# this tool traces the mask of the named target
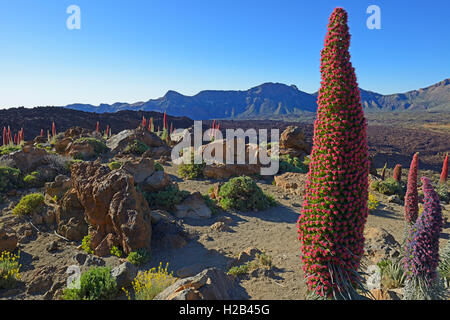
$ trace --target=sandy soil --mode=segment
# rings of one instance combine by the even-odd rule
[[[300,250],[300,244],[297,238],[296,222],[301,208],[302,198],[294,195],[288,195],[279,188],[270,184],[270,182],[259,181],[258,185],[266,192],[274,196],[280,205],[265,211],[245,213],[239,212],[221,212],[215,215],[210,219],[199,222],[186,219],[182,222],[190,233],[198,236],[181,249],[153,253],[152,264],[169,262],[169,268],[175,272],[180,268],[200,264],[204,267],[210,267],[214,266],[226,270],[227,263],[248,247],[254,247],[265,252],[272,257],[275,276],[248,277],[241,280],[241,285],[246,289],[250,299],[305,299],[306,288],[303,279],[304,275],[302,270],[299,256]],[[402,241],[404,226],[403,221],[403,206],[387,203],[387,197],[376,194],[381,203],[380,208],[370,214],[366,226],[381,227],[391,233],[398,242]],[[200,192],[206,195],[211,185],[211,180],[179,180],[176,166],[165,166],[165,171],[170,174],[174,180],[178,181],[180,189]],[[222,232],[212,231],[209,226],[220,220],[222,216],[232,217],[231,232]],[[441,237],[441,245],[445,245],[450,236],[450,224],[447,223]],[[450,206],[446,205],[443,212],[445,217],[450,218]]]

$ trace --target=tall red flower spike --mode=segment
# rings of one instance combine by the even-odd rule
[[[110,128],[109,130],[109,125],[107,125],[106,132],[106,136],[109,137],[109,132]]]
[[[8,143],[13,143],[12,133],[9,125],[8,127]]]
[[[339,295],[343,298],[356,294],[352,288],[357,287],[359,277],[357,273],[364,250],[364,238],[363,233],[367,215],[369,160],[366,131],[367,124],[360,99],[360,94],[354,69],[351,64],[349,51],[350,39],[346,11],[341,8],[336,8],[329,19],[328,31],[325,41],[325,46],[321,53],[321,87],[319,91],[317,118],[314,125],[314,134],[310,168],[305,186],[305,200],[297,223],[299,238],[302,244],[301,256],[309,293],[327,298]]]
[[[97,121],[96,126],[96,132],[99,133],[100,131],[99,125],[99,121]]]
[[[407,191],[405,197],[405,219],[409,224],[413,224],[417,221],[419,211],[418,200],[418,157],[418,152],[413,157],[410,167],[408,178]]]
[[[146,128],[147,126],[147,121],[144,115],[142,118],[142,128]]]
[[[56,129],[55,122],[53,122],[52,125],[52,136],[55,137],[56,135]]]
[[[44,131],[42,128],[41,131],[40,136],[43,137],[44,135]]]
[[[440,184],[445,184],[447,182],[448,176],[448,154],[447,154],[444,160],[441,174],[440,179]]]
[[[8,139],[6,127],[4,127],[3,130],[3,145],[7,145],[8,143]]]
[[[163,127],[165,131],[167,128],[167,116],[166,112],[164,112],[163,121]]]
[[[396,181],[401,182],[402,172],[402,165],[398,164],[394,167],[393,175],[393,179]]]

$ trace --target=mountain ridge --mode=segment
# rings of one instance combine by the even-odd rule
[[[192,96],[186,96],[170,89],[163,97],[130,104],[121,102],[96,106],[89,104],[71,104],[61,107],[82,111],[98,113],[108,113],[126,110],[166,112],[174,116],[187,116],[195,120],[219,118],[226,119],[245,119],[254,118],[267,119],[274,115],[294,116],[317,111],[317,92],[311,94],[301,91],[294,85],[288,85],[281,83],[267,82],[246,90],[204,90]],[[450,79],[446,79],[427,87],[402,93],[384,95],[376,92],[360,89],[362,105],[367,112],[405,111],[411,112],[418,111],[450,111]]]

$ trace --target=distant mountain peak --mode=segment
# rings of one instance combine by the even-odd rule
[[[317,108],[317,92],[311,94],[301,91],[294,85],[288,85],[276,82],[267,82],[246,90],[204,90],[193,96],[186,96],[172,90],[168,91],[163,97],[133,104],[121,103],[116,103],[112,105],[102,104],[96,107],[88,104],[74,104],[66,106],[66,108],[97,113],[114,112],[125,110],[132,110],[164,112],[174,116],[186,116],[196,120],[205,119],[233,118],[240,119],[269,119],[275,115],[285,117],[298,116],[305,112],[315,112]],[[426,88],[397,94],[384,95],[374,92],[360,89],[361,99],[364,108],[369,111],[418,111],[423,110],[450,111],[450,79],[446,79]]]

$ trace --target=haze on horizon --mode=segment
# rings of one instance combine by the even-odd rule
[[[225,2],[196,0],[188,1],[138,0],[123,2],[77,0],[52,2],[20,0],[0,2],[0,67],[0,108],[24,106],[29,107],[78,103],[92,104],[145,101],[163,96],[170,89],[185,95],[194,95],[203,90],[245,90],[266,82],[277,82],[296,85],[300,90],[310,93],[317,91],[320,85],[320,57],[329,17],[335,7],[342,6],[349,14],[352,62],[361,88],[384,94],[403,92],[426,87],[449,77],[450,63],[450,39],[447,34],[450,2],[441,0],[430,3],[425,1],[376,1],[326,0],[313,2],[286,0],[277,1],[233,0]],[[74,4],[81,8],[81,30],[70,30],[66,28],[67,7]],[[366,13],[367,7],[374,4],[381,8],[381,30],[369,30],[365,22],[370,15]]]

